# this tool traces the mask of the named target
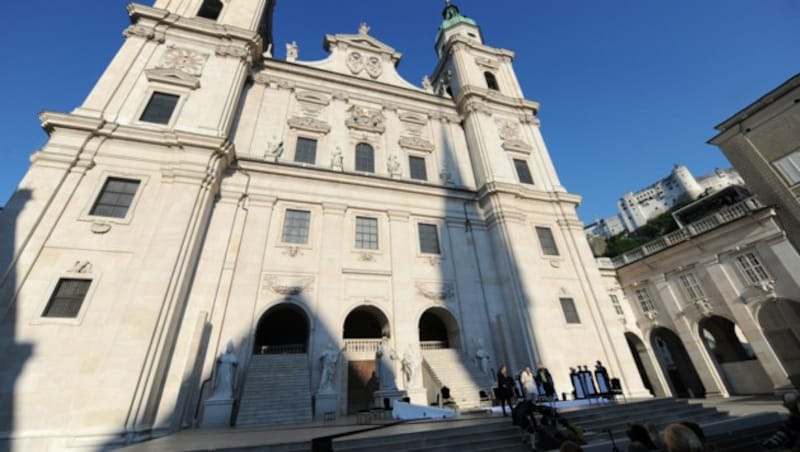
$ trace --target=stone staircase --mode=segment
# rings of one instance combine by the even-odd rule
[[[312,404],[310,386],[310,374],[307,354],[266,354],[252,356],[247,370],[236,422],[236,427],[246,427],[268,425],[306,423],[312,421]]]
[[[576,409],[564,409],[559,411],[567,420],[583,429],[588,445],[583,446],[584,451],[611,451],[610,432],[620,450],[627,450],[626,432],[629,423],[643,423],[652,422],[661,430],[672,422],[690,421],[700,424],[706,432],[709,443],[715,451],[736,451],[759,450],[757,445],[772,434],[780,421],[780,415],[770,413],[734,418],[716,409],[688,403],[684,400],[666,399],[656,399],[624,404],[608,404]],[[456,419],[430,422],[417,421],[361,434],[339,438],[334,441],[334,451],[362,452],[378,450],[384,452],[425,450],[430,451],[455,450],[473,452],[484,452],[500,450],[520,451],[531,450],[522,444],[518,429],[511,425],[510,418],[475,416],[466,415]]]
[[[491,388],[495,385],[490,377],[483,374],[474,362],[453,349],[437,349],[433,350],[423,350],[423,360],[440,384],[449,387],[451,397],[456,403],[458,409],[462,410],[479,407],[481,403],[480,396],[480,391],[484,389],[491,398]]]

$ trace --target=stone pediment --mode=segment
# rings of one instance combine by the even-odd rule
[[[330,52],[330,56],[324,60],[312,62],[306,62],[294,61],[297,63],[329,71],[353,76],[364,79],[373,80],[405,88],[422,89],[404,80],[397,72],[396,68],[402,55],[393,48],[369,35],[369,27],[362,23],[358,34],[344,34],[326,35],[324,44],[324,48]]]
[[[179,70],[172,68],[166,68],[162,69],[147,69],[145,72],[148,81],[165,83],[185,87],[191,89],[197,89],[200,85],[200,81],[198,77],[187,74]]]

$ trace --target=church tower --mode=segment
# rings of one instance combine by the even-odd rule
[[[581,197],[568,193],[561,185],[540,131],[539,104],[525,98],[513,68],[514,52],[487,45],[476,21],[462,14],[458,7],[447,1],[435,46],[439,61],[432,78],[440,93],[453,99],[460,116],[479,196],[478,204],[493,244],[493,256],[501,276],[502,300],[487,299],[496,330],[509,330],[503,343],[494,346],[505,351],[513,368],[540,361],[552,368],[566,369],[584,362],[593,363],[599,359],[608,364],[614,374],[621,375],[625,386],[635,393],[645,394],[630,354],[615,352],[626,348],[623,332],[614,315],[576,211]]]

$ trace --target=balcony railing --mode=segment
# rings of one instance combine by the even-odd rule
[[[362,353],[375,353],[381,345],[382,339],[345,339],[345,349],[347,352]]]
[[[738,203],[725,208],[687,225],[683,228],[661,237],[616,257],[612,259],[613,266],[617,268],[636,261],[674,245],[688,240],[695,236],[702,234],[725,224],[732,222],[748,215],[752,212],[762,209],[764,205],[755,197],[750,197]]]
[[[420,341],[420,348],[423,350],[431,350],[446,349],[450,347],[447,341]]]

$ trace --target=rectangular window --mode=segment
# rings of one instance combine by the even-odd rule
[[[565,317],[566,322],[570,324],[579,324],[580,320],[578,314],[573,298],[560,298],[561,307]]]
[[[781,158],[773,162],[773,165],[778,168],[778,169],[784,177],[790,186],[800,183],[800,149],[792,153]]]
[[[90,211],[90,215],[118,218],[125,218],[129,208],[140,184],[140,181],[120,178],[108,178],[105,183],[95,203]]]
[[[374,173],[374,152],[373,147],[365,143],[361,143],[356,146],[355,158],[356,157],[355,163],[356,171]]]
[[[168,124],[171,118],[180,96],[158,92],[154,92],[151,97],[140,118],[141,121],[149,122],[159,124]]]
[[[91,280],[62,278],[59,281],[41,317],[60,318],[75,318],[78,314],[91,284]]]
[[[425,162],[425,159],[421,157],[409,156],[409,160],[410,176],[413,179],[427,181],[427,174]]]
[[[754,253],[750,252],[736,257],[736,259],[741,269],[751,284],[755,284],[770,280],[769,276],[757,257]]]
[[[559,252],[555,242],[554,237],[550,228],[544,227],[535,227],[536,231],[542,250],[543,254],[550,256],[558,256]]]
[[[285,243],[295,243],[304,244],[308,243],[310,216],[310,212],[308,211],[287,209],[284,221],[282,240]]]
[[[618,297],[614,294],[610,294],[611,301],[615,311],[617,315],[625,315]]]
[[[534,184],[534,182],[527,163],[525,160],[518,159],[514,159],[514,164],[518,177],[520,183],[527,184]]]
[[[644,313],[655,311],[655,307],[646,289],[637,289],[635,292],[637,300],[641,308]]]
[[[355,243],[355,247],[359,249],[378,249],[378,221],[376,218],[362,217],[356,217]]]
[[[298,137],[297,141],[294,160],[295,162],[311,164],[315,164],[316,160],[316,156],[317,140],[308,138]]]
[[[420,223],[418,226],[420,249],[421,253],[440,254],[440,251],[437,225]]]
[[[679,275],[679,279],[685,291],[688,296],[690,301],[694,301],[705,298],[705,295],[694,274],[692,273],[684,273],[686,274]]]

